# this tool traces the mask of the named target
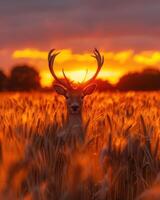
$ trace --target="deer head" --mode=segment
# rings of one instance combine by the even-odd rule
[[[55,73],[53,68],[55,57],[60,53],[54,53],[55,50],[53,49],[49,52],[48,56],[49,68],[52,75],[57,83],[54,84],[54,88],[57,93],[64,96],[66,99],[67,107],[69,115],[70,114],[80,114],[82,109],[83,99],[86,95],[90,95],[95,89],[97,84],[93,83],[101,69],[104,62],[104,57],[100,55],[99,51],[96,49],[94,50],[94,54],[91,56],[94,57],[97,61],[97,69],[95,73],[92,78],[85,82],[83,81],[82,83],[75,86],[67,77],[65,74],[64,70],[62,70],[64,76],[64,80],[58,78]]]

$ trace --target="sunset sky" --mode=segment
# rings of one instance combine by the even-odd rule
[[[107,79],[114,83],[125,73],[132,71],[142,70],[146,67],[155,67],[160,69],[160,0],[106,0],[60,0],[28,0],[26,1],[14,0],[1,1],[0,8],[0,68],[8,73],[13,66],[17,64],[26,63],[32,65],[40,72],[42,84],[47,86],[51,83],[52,79],[49,73],[47,59],[47,53],[52,47],[62,52],[57,58],[55,68],[60,76],[61,69],[64,68],[68,76],[79,81],[83,80],[87,68],[88,70],[88,78],[93,73],[96,66],[95,60],[90,56],[94,48],[98,48],[105,57],[105,61],[102,72],[99,76],[100,78]]]

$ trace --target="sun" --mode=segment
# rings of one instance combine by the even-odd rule
[[[88,72],[84,70],[79,70],[75,71],[70,71],[67,73],[66,74],[68,78],[72,81],[76,83],[80,83],[86,80],[90,77]]]
[[[84,81],[86,81],[93,76],[94,72],[95,71],[91,71],[93,70],[87,72],[84,70],[79,70],[75,71],[69,71],[65,72],[66,76],[72,81],[76,83],[80,83]],[[108,80],[110,83],[115,84],[117,83],[119,79],[122,75],[122,72],[120,71],[104,71],[104,70],[98,75],[100,76],[96,77],[104,80]],[[52,76],[49,71],[41,71],[40,74],[41,79],[41,83],[42,87],[50,87],[52,84],[54,80]],[[58,71],[57,74],[58,77],[62,78],[63,76],[62,72]]]
[[[80,83],[84,81],[85,77],[86,77],[86,80],[90,77],[92,76],[88,74],[90,73],[87,73],[87,77],[86,75],[86,71],[82,70],[77,70],[79,71],[73,71],[65,72],[66,76],[72,81],[76,83]],[[49,71],[41,71],[40,74],[41,81],[42,87],[49,87],[53,84],[52,83],[54,80],[52,76]],[[58,72],[57,75],[57,76],[61,78],[63,77],[62,73]]]

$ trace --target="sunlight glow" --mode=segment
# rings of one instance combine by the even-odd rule
[[[110,83],[114,84],[118,82],[119,78],[123,75],[122,74],[119,70],[119,72],[115,71],[103,71],[103,72],[99,74],[98,78],[100,78],[104,80],[108,79]],[[81,83],[83,81],[86,74],[86,71],[84,70],[79,70],[77,71],[70,71],[66,72],[66,74],[68,78],[76,83]],[[41,79],[41,83],[43,87],[50,87],[52,84],[54,80],[52,76],[49,71],[41,71],[40,74]],[[86,81],[93,76],[94,72],[95,71],[91,71],[87,73],[86,80],[84,81]],[[61,72],[58,72],[57,75],[58,77],[63,78],[63,76]]]
[[[52,85],[53,79],[52,75],[48,72],[50,71],[41,71],[40,73],[41,83],[43,87],[48,87]]]
[[[16,59],[19,58],[24,58],[39,59],[47,59],[48,53],[44,51],[40,51],[35,49],[25,49],[23,50],[17,50],[13,52],[12,57]]]
[[[98,77],[105,80],[109,80],[113,84],[117,83],[119,79],[123,74],[136,70],[136,71],[141,70],[149,66],[158,67],[160,64],[160,51],[142,51],[138,53],[134,52],[134,51],[130,49],[128,50],[115,52],[111,51],[100,51],[103,56],[104,56],[105,60],[103,67]],[[71,49],[62,49],[54,52],[62,52],[56,57],[55,64],[55,68],[56,74],[60,77],[62,77],[62,69],[64,69],[67,76],[72,80],[76,82],[82,82],[85,76],[86,71],[88,68],[88,73],[86,79],[89,79],[94,73],[96,69],[97,64],[95,59],[91,56],[92,52],[90,53],[87,52],[83,53],[73,53]],[[42,86],[49,86],[52,84],[53,78],[50,74],[48,67],[48,63],[47,59],[48,55],[48,51],[41,51],[37,49],[31,49],[27,48],[22,50],[17,50],[12,53],[12,58],[16,60],[21,59],[27,63],[33,66],[37,66],[37,68],[40,72]]]
[[[157,65],[155,64],[160,63],[160,52],[156,51],[158,52],[147,51],[149,52],[145,51],[143,52],[142,52],[139,54],[134,57],[136,58],[134,58],[137,63],[149,65]]]
[[[30,48],[22,50],[17,50],[13,52],[12,56],[14,59],[21,58],[39,59],[46,60],[48,56],[48,52],[46,51],[40,51],[36,49],[28,49]],[[68,49],[64,49],[63,51],[62,49],[63,53],[62,53],[57,56],[57,60],[55,61],[60,62],[64,62],[72,58],[72,51]],[[61,52],[61,50],[57,51],[60,52]]]

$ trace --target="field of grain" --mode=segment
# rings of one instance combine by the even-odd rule
[[[0,93],[0,199],[9,200],[16,200],[20,199],[31,200],[103,200],[109,200],[160,199],[160,151],[159,147],[160,125],[160,93],[156,92],[148,93],[138,93],[130,92],[128,93],[94,93],[93,95],[85,97],[84,101],[83,114],[85,137],[85,143],[78,147],[70,150],[74,142],[70,137],[70,142],[66,143],[58,137],[58,133],[62,130],[65,123],[66,115],[65,98],[51,93],[46,94],[42,93]]]

